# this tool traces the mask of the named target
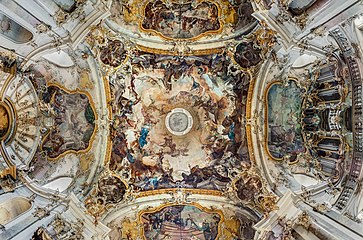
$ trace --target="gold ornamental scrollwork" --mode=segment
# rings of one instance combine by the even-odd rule
[[[231,186],[225,193],[229,198],[235,201],[241,201],[244,205],[253,209],[258,209],[259,211],[267,216],[271,212],[278,209],[277,204],[278,197],[269,191],[266,187],[267,183],[262,177],[260,171],[254,166],[249,166],[247,165],[243,167],[244,169],[235,176],[232,181]],[[241,198],[240,192],[248,194],[245,198]],[[241,181],[244,184],[240,184]]]
[[[102,215],[115,206],[120,204],[124,204],[130,202],[134,200],[136,194],[132,186],[129,185],[125,179],[123,179],[118,175],[106,168],[103,172],[99,175],[98,182],[94,184],[92,189],[89,195],[85,198],[84,203],[88,214],[94,217],[94,223],[97,224]],[[117,186],[119,190],[123,192],[122,198],[117,199],[108,199],[108,197],[112,197],[113,191],[117,191]],[[108,181],[108,184],[101,186],[100,182],[105,179],[115,179],[118,185],[112,185],[110,181]]]
[[[161,189],[144,191],[143,191],[136,194],[136,198],[148,197],[151,196],[163,194],[171,194],[169,193],[177,194],[178,191],[181,190],[185,192],[185,193],[194,194],[206,195],[217,196],[223,196],[223,192],[216,190],[201,189],[183,188],[169,188],[165,189]]]
[[[210,49],[189,49],[189,51],[186,51],[182,52],[182,55],[185,56],[199,56],[204,55],[219,54],[223,53],[223,49],[221,48],[212,48]],[[137,45],[137,49],[138,49],[145,52],[156,54],[170,55],[175,56],[179,56],[180,54],[180,52],[173,49],[161,49],[153,48],[145,46],[139,44]]]
[[[263,56],[267,56],[268,52],[272,50],[273,46],[277,43],[276,32],[277,31],[271,30],[273,29],[268,28],[267,24],[263,21],[261,21],[260,24],[260,28],[257,29],[253,34],[256,40],[257,45],[260,46],[261,50],[262,50],[261,55]]]

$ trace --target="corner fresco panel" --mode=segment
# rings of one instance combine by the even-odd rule
[[[55,158],[68,151],[78,151],[87,149],[90,144],[90,141],[95,129],[95,125],[94,122],[95,116],[89,100],[86,95],[79,93],[70,94],[55,86],[49,86],[47,92],[43,94],[44,108],[50,108],[49,114],[54,118],[53,126],[45,137],[42,145],[42,149],[45,150],[50,158]]]

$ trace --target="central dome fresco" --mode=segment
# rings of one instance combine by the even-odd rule
[[[234,231],[241,231],[248,239],[255,231],[247,227],[244,234],[239,228],[240,220],[249,227],[260,218],[260,214],[266,211],[271,211],[276,200],[267,190],[252,164],[247,138],[246,123],[249,117],[248,95],[253,89],[253,77],[274,39],[272,33],[263,29],[251,15],[253,11],[249,1],[238,1],[234,3],[223,1],[129,1],[126,5],[120,1],[113,1],[111,7],[111,15],[102,26],[90,32],[87,41],[93,53],[100,62],[109,85],[110,103],[109,111],[112,116],[110,133],[112,145],[105,168],[114,179],[121,179],[126,189],[124,198],[120,202],[127,202],[130,197],[159,194],[199,194],[216,198],[223,198],[222,192],[228,191],[235,200],[244,206],[240,212],[227,214],[197,205],[184,208],[176,202],[169,207],[157,208],[150,212],[140,212],[141,221],[151,227],[143,229],[146,239],[153,239],[158,233],[156,220],[160,214],[179,215],[205,214],[206,224],[216,226],[209,235],[204,231],[194,233],[185,226],[185,236],[204,234],[206,239],[215,239],[228,219],[236,219]],[[117,204],[105,198],[109,193],[96,187],[86,201],[86,206],[93,209],[99,208],[102,213],[101,201],[104,206]],[[170,228],[179,227],[174,220],[170,219]],[[110,215],[114,224],[121,219]],[[241,197],[235,190],[248,192]],[[174,230],[163,230],[165,235],[171,234]],[[189,221],[184,216],[178,221]]]

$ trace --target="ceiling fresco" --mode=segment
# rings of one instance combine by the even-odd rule
[[[202,34],[205,34],[209,32],[215,32],[221,29],[221,25],[218,19],[220,12],[217,6],[213,3],[203,2],[195,6],[195,3],[179,4],[172,4],[168,6],[161,1],[157,1],[155,2],[149,2],[145,7],[144,12],[145,16],[141,24],[142,29],[145,31],[154,31],[160,34],[164,37],[174,39],[184,39],[196,37]]]
[[[252,77],[267,50],[261,50],[273,43],[274,39],[269,31],[257,31],[246,36],[245,40],[238,40],[232,48],[223,50],[220,54],[211,53],[182,55],[168,54],[161,49],[149,52],[143,47],[130,45],[128,40],[118,38],[106,28],[97,28],[92,31],[87,39],[92,52],[101,64],[109,90],[109,110],[112,117],[110,124],[110,141],[112,146],[105,164],[104,177],[112,175],[112,181],[122,184],[109,189],[101,187],[103,176],[86,199],[86,205],[90,213],[96,216],[104,214],[105,208],[124,203],[144,192],[159,192],[164,193],[181,189],[188,189],[205,194],[217,192],[230,191],[237,202],[243,202],[250,213],[248,222],[252,223],[261,213],[271,211],[276,200],[268,191],[251,161],[245,125],[247,116],[248,94],[253,88]],[[211,231],[206,239],[215,239],[219,231]],[[146,238],[150,238],[155,232],[144,230]],[[116,198],[116,191],[125,195]],[[262,210],[258,213],[253,213],[255,207]],[[195,231],[204,231],[199,224]],[[210,5],[200,5],[206,7]]]
[[[281,83],[276,83],[271,86],[268,91],[267,100],[269,104],[268,109],[268,130],[269,134],[268,139],[268,149],[273,158],[278,159],[282,159],[282,157],[286,157],[288,161],[294,162],[298,154],[305,152],[301,131],[301,126],[299,122],[301,118],[301,109],[302,101],[301,97],[302,93],[301,89],[297,87],[295,82],[290,81],[287,86],[281,86]],[[292,160],[288,159],[290,154]]]
[[[349,113],[351,105],[351,100],[349,95],[348,84],[343,79],[339,72],[340,68],[335,66],[337,59],[334,57],[328,61],[324,61],[315,65],[310,66],[309,71],[308,79],[303,83],[295,78],[290,78],[287,82],[276,81],[271,83],[267,90],[266,98],[268,105],[265,110],[268,119],[265,123],[265,129],[268,133],[266,140],[267,151],[271,158],[280,161],[287,161],[291,168],[291,172],[295,174],[302,174],[313,178],[328,179],[336,184],[343,176],[342,168],[344,163],[341,161],[352,154],[351,150],[353,146],[351,136],[338,134],[342,132],[349,132],[351,128]]]
[[[145,190],[171,187],[180,182],[180,186],[200,188],[220,189],[214,184],[222,186],[230,181],[226,167],[240,169],[242,161],[249,165],[249,159],[245,133],[242,128],[242,124],[249,82],[248,77],[239,75],[237,79],[232,76],[228,76],[227,56],[214,56],[188,57],[184,59],[173,56],[153,55],[140,53],[140,60],[137,55],[133,58],[136,63],[131,63],[134,72],[130,79],[125,79],[125,83],[111,92],[115,99],[113,103],[115,120],[113,127],[113,148],[109,166],[111,170],[121,171],[131,167],[131,175],[138,187]],[[189,112],[193,120],[193,125],[189,133],[179,136],[172,133],[167,129],[165,123],[167,114],[177,108],[183,108]],[[210,178],[215,178],[216,182],[211,185]],[[241,86],[234,86],[235,82],[239,82]]]
[[[218,235],[218,228],[220,228],[221,215],[217,213],[209,213],[192,206],[177,205],[175,206],[169,206],[152,213],[144,213],[141,215],[142,221],[145,225],[144,230],[144,234],[146,238],[157,239],[162,239],[166,237],[173,239],[180,239],[185,238],[194,239],[198,238],[211,239],[216,239]]]
[[[30,238],[35,240],[56,239],[172,239],[228,240],[245,239],[307,239],[314,234],[311,239],[331,239],[326,228],[332,221],[355,222],[345,228],[356,228],[363,220],[363,198],[358,198],[361,181],[362,119],[360,69],[360,46],[349,42],[347,37],[353,30],[345,25],[330,29],[317,27],[305,16],[314,16],[321,5],[333,8],[327,1],[310,1],[190,0],[160,0],[66,1],[56,0],[48,9],[57,28],[37,25],[36,31],[29,31],[0,12],[0,37],[11,38],[28,42],[15,50],[0,47],[0,239],[16,239],[18,226],[8,224],[11,218],[32,222]],[[12,210],[11,199],[27,202],[19,211]],[[27,59],[16,53],[30,50]],[[11,213],[8,218],[2,217],[2,211]],[[339,18],[331,18],[329,27]],[[61,26],[67,26],[67,31],[60,31]],[[48,37],[53,40],[44,47]]]
[[[140,38],[149,38],[154,35],[154,41],[166,40],[172,44],[176,41],[194,41],[204,39],[213,39],[221,36],[231,35],[235,32],[241,33],[246,33],[250,31],[255,27],[257,23],[256,19],[252,17],[253,9],[252,4],[248,1],[244,0],[240,1],[221,1],[209,0],[187,1],[167,1],[163,0],[157,1],[149,1],[132,0],[128,1],[113,1],[111,5],[111,14],[106,24],[111,28],[117,32],[131,32]]]
[[[43,138],[41,150],[46,151],[49,158],[56,158],[67,151],[75,151],[86,150],[90,144],[89,143],[95,129],[94,121],[95,117],[91,105],[87,96],[79,93],[75,94],[69,94],[55,86],[48,86],[47,91],[42,94],[43,103],[48,105],[44,106],[45,114],[49,114],[48,118],[56,122],[47,123],[57,127],[52,128]],[[69,105],[73,108],[68,109]]]

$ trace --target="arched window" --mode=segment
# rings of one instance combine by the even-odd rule
[[[64,11],[70,13],[74,11],[76,6],[75,1],[73,0],[54,0],[55,3]]]
[[[20,197],[17,197],[10,199],[0,204],[0,224],[4,225],[11,221],[17,217],[24,213],[31,208],[31,204],[27,199]]]
[[[16,43],[22,44],[28,42],[33,38],[33,34],[29,31],[10,18],[2,12],[0,10],[0,35],[1,35],[10,40]]]

